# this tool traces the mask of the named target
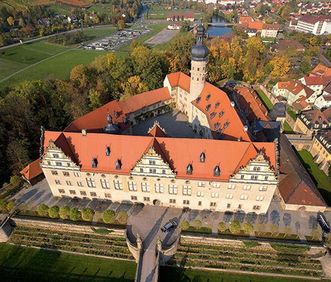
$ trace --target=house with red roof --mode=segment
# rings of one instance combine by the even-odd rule
[[[309,99],[314,93],[314,91],[300,81],[287,81],[285,82],[277,82],[274,86],[272,90],[273,94],[276,96],[280,96],[284,97],[287,101],[289,105],[291,105],[295,102],[303,97],[308,104],[307,99]]]

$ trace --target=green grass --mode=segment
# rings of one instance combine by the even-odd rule
[[[15,280],[26,281],[75,281],[79,280],[88,281],[133,281],[136,267],[134,262],[106,259],[87,256],[69,254],[56,251],[51,251],[17,246],[1,243],[0,246],[0,268],[3,281],[11,281]]]
[[[180,281],[213,282],[266,282],[264,281],[273,282],[302,282],[306,280],[289,278],[280,277],[280,278],[269,276],[252,275],[244,274],[238,274],[222,272],[206,271],[190,269],[185,269],[170,267],[161,267],[159,277],[159,282],[163,282],[174,281],[178,282]]]
[[[258,89],[258,90],[255,91],[258,93],[258,94],[260,98],[263,102],[265,106],[266,106],[269,111],[272,109],[273,105],[271,101],[269,99],[264,93],[263,91]]]
[[[283,125],[284,134],[285,133],[293,133],[293,129],[291,127],[286,120]]]
[[[318,188],[324,199],[329,206],[331,205],[331,178],[326,175],[323,171],[319,169],[318,165],[314,162],[312,155],[306,150],[300,150],[302,151],[298,151],[298,153],[299,157],[304,165],[315,181],[316,184]]]
[[[296,120],[296,116],[298,116],[296,114],[291,107],[288,107],[287,109],[287,113],[288,113],[291,118],[292,116],[292,119]]]

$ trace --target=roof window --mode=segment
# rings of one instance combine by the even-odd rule
[[[204,163],[206,158],[206,156],[204,152],[203,151],[200,155],[200,162]]]
[[[220,125],[219,121],[218,123],[217,121],[214,125],[215,130],[219,129]]]
[[[196,103],[199,103],[201,99],[201,97],[199,97],[196,99]]]
[[[206,97],[207,102],[211,97],[211,95],[209,93]]]
[[[224,111],[220,111],[219,113],[219,117],[222,117],[224,115]]]
[[[209,111],[211,106],[211,104],[208,104],[206,107],[206,111]]]
[[[111,151],[109,146],[107,146],[105,152],[106,156],[110,156]]]
[[[213,171],[213,175],[216,176],[220,176],[221,170],[220,172],[220,168],[217,164],[217,167],[216,165]]]
[[[97,158],[93,158],[91,164],[92,168],[97,168],[98,163]]]
[[[229,126],[230,122],[226,121],[224,124],[223,128],[225,129]]]
[[[210,118],[213,119],[216,115],[215,111],[214,113],[213,111],[210,115]]]
[[[119,159],[117,159],[115,163],[115,166],[116,170],[121,170],[122,164],[121,160]]]
[[[186,169],[186,174],[188,175],[192,175],[193,169],[193,168],[192,164],[188,164],[188,165]]]
[[[219,101],[218,103],[217,101],[215,104],[215,109],[217,109],[220,105]]]

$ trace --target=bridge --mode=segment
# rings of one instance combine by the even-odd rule
[[[232,23],[220,22],[212,22],[208,23],[209,26],[222,27],[231,27],[235,24]]]

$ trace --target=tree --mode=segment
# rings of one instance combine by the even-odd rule
[[[0,211],[5,212],[7,208],[7,201],[4,199],[0,199]]]
[[[128,81],[122,84],[123,90],[123,96],[121,96],[121,99],[125,99],[134,95],[139,94],[148,90],[148,86],[144,83],[142,82],[140,77],[137,75],[128,78]]]
[[[123,30],[125,27],[125,21],[122,19],[120,19],[119,21],[118,19],[117,26],[119,30]]]
[[[91,109],[95,109],[101,106],[102,105],[101,100],[100,94],[97,90],[93,89],[90,89],[89,92],[88,97],[89,101],[89,105]]]
[[[54,206],[50,208],[49,207],[48,214],[50,218],[58,218],[59,216],[59,208],[58,206]]]
[[[124,211],[120,211],[117,215],[116,219],[119,224],[125,225],[127,222],[128,216],[126,212]]]
[[[238,220],[233,220],[235,221],[232,221],[229,227],[230,232],[234,234],[236,234],[240,233],[241,227],[241,226]]]
[[[224,222],[220,222],[218,225],[218,232],[221,233],[222,233],[227,230],[227,227],[225,223]]]
[[[70,220],[75,221],[77,221],[81,219],[81,212],[76,208],[71,208],[70,211],[70,217],[69,215]]]
[[[307,55],[305,56],[303,56],[300,64],[300,71],[304,74],[306,74],[310,71],[311,67],[311,57]]]
[[[71,70],[70,75],[70,80],[74,82],[79,88],[85,88],[87,84],[87,77],[86,72],[87,70],[85,66],[81,64],[76,66]]]
[[[9,16],[7,19],[7,21],[8,25],[13,26],[15,21],[13,17],[14,16]]]
[[[253,231],[253,225],[251,223],[247,223],[247,222],[243,224],[243,229],[246,234],[251,234]]]
[[[185,221],[182,221],[181,225],[181,229],[184,230],[188,230],[190,226],[189,222],[187,220],[183,220]]]
[[[61,219],[69,219],[70,215],[70,207],[66,206],[62,207],[60,207],[59,211],[59,215]]]
[[[8,212],[10,212],[14,209],[15,205],[15,201],[13,200],[11,200],[7,203],[6,208]]]
[[[95,214],[94,210],[93,210],[90,208],[85,208],[84,210],[83,208],[81,215],[82,215],[82,219],[85,221],[92,221],[93,219],[94,214]]]
[[[114,211],[112,210],[107,210],[103,212],[103,219],[104,223],[114,223],[116,215]]]
[[[280,78],[284,77],[289,71],[290,69],[290,62],[288,57],[284,54],[276,56],[270,61],[271,68],[272,66],[272,70],[271,74],[273,77]]]
[[[42,204],[38,206],[37,211],[38,215],[46,217],[47,215],[48,217],[48,211],[49,207],[47,205],[43,204]]]
[[[193,224],[194,228],[199,229],[202,227],[202,222],[200,220],[196,219],[195,221],[194,219],[192,226]]]

